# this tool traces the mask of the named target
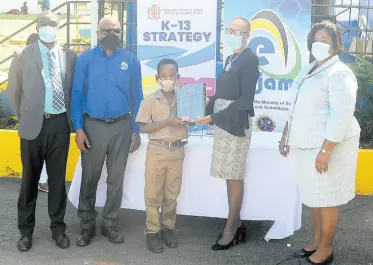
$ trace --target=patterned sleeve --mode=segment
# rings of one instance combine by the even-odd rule
[[[354,116],[355,109],[357,88],[358,88],[357,81],[353,73],[346,65],[345,67],[334,73],[329,77],[328,84],[329,99],[330,109],[330,113],[329,117],[327,121],[325,139],[326,139],[332,142],[340,142],[344,140],[345,136],[348,131]]]

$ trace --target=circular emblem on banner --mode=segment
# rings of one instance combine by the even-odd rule
[[[260,115],[256,120],[256,126],[258,130],[265,132],[272,132],[274,131],[276,127],[276,123],[270,116],[266,115]]]

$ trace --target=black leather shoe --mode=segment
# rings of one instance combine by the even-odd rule
[[[238,236],[238,242],[236,243],[240,243],[240,242],[244,243],[246,242],[247,230],[245,225],[243,224],[241,224],[240,227],[239,226],[237,230]],[[220,233],[218,236],[217,240],[215,242],[217,243],[221,238],[223,234],[224,233]]]
[[[334,254],[332,253],[326,260],[320,263],[316,263],[311,260],[308,258],[307,258],[300,263],[300,265],[327,265],[332,263],[334,259]]]
[[[239,232],[237,228],[237,231],[234,237],[230,243],[226,245],[220,245],[218,242],[214,244],[211,248],[214,252],[215,251],[227,250],[230,249],[232,247],[233,247],[238,244],[238,240]]]
[[[17,247],[20,252],[25,252],[30,250],[32,246],[32,237],[22,236],[21,237],[17,244]]]
[[[77,246],[78,246],[82,247],[87,246],[92,242],[92,237],[93,239],[96,235],[96,229],[95,227],[89,230],[82,230],[82,231],[79,235],[77,239]]]
[[[159,233],[150,233],[152,234],[147,234],[147,236],[146,237],[148,250],[154,253],[159,253],[163,252],[163,248],[162,244],[160,240],[160,236]]]
[[[294,257],[299,258],[307,258],[313,255],[316,251],[317,250],[309,251],[308,251],[303,248],[304,249],[299,250],[298,252],[294,253]]]
[[[102,226],[101,231],[102,235],[108,238],[109,241],[115,244],[119,244],[124,243],[124,239],[122,235],[119,234],[115,227],[108,227]]]
[[[56,246],[62,249],[66,249],[70,247],[70,241],[68,237],[67,237],[65,233],[62,233],[52,237],[55,240]]]
[[[175,248],[179,246],[178,240],[177,239],[175,235],[173,230],[169,229],[163,229],[161,232],[162,239],[165,243],[166,246],[170,248]]]

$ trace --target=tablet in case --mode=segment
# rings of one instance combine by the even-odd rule
[[[205,83],[196,83],[192,84],[187,84],[183,86],[178,88],[177,93],[177,116],[182,118],[186,121],[191,121],[196,120],[205,116],[205,108],[206,88]]]

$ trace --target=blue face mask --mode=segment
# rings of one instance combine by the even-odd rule
[[[242,36],[229,35],[225,35],[225,41],[228,45],[233,51],[237,50],[241,48],[243,44],[242,41]]]
[[[58,29],[54,27],[48,26],[43,27],[39,28],[39,38],[43,41],[47,43],[51,43],[56,41],[57,39],[57,35]]]

